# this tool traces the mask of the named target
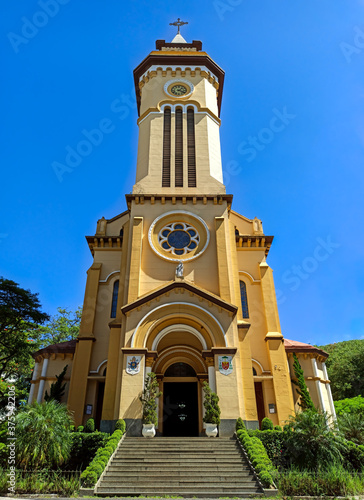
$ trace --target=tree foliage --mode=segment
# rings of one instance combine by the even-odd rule
[[[37,336],[37,331],[40,325],[50,318],[48,315],[41,311],[41,306],[38,299],[38,295],[22,288],[16,282],[0,277],[0,373],[2,379],[7,379],[18,376],[19,368],[24,365],[28,367],[30,354],[34,350],[33,335]]]
[[[296,378],[296,380],[291,381],[297,386],[296,391],[300,396],[300,402],[298,403],[302,410],[316,410],[310,395],[305,381],[304,374],[303,370],[295,353],[293,354],[294,361],[293,366]]]
[[[57,308],[58,314],[52,317],[45,325],[38,327],[37,336],[39,340],[38,348],[40,349],[50,345],[68,341],[77,338],[79,331],[82,313],[82,308],[80,307],[74,312],[59,307]]]
[[[50,392],[49,395],[47,390],[45,393],[44,399],[47,403],[48,402],[53,400],[60,403],[63,396],[65,392],[66,383],[63,383],[64,378],[68,367],[66,364],[63,370],[60,374],[61,375],[56,375],[56,382],[52,383],[50,388]]]
[[[72,440],[70,427],[73,422],[71,417],[65,405],[60,404],[54,400],[49,402],[44,402],[40,404],[36,402],[28,406],[17,414],[15,419],[16,427],[17,447],[16,445],[17,459],[20,466],[26,469],[32,468],[37,469],[44,467],[58,466],[63,463],[69,458],[72,445]]]
[[[340,440],[336,431],[327,426],[327,415],[313,410],[307,410],[296,414],[296,417],[291,417],[289,423],[285,426],[284,431],[285,445],[287,453],[287,459],[290,464],[303,470],[317,470],[321,468],[326,468],[333,464],[337,464],[342,462],[341,447]]]
[[[364,339],[360,340],[352,340],[321,346],[319,347],[330,355],[326,363],[329,378],[331,382],[331,388],[334,401],[349,398],[364,394]]]
[[[15,388],[16,401],[25,404],[28,395],[34,362],[31,353],[52,344],[69,340],[77,337],[79,330],[81,312],[80,308],[74,313],[64,309],[58,308],[58,315],[50,319],[48,315],[41,311],[38,295],[22,288],[16,282],[0,277],[0,407],[5,408],[7,398],[6,393],[10,379]]]
[[[354,397],[336,401],[334,403],[336,414],[339,415],[346,413],[361,413],[364,421],[364,399],[361,395]]]

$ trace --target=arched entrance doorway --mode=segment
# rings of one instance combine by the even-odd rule
[[[198,386],[197,376],[195,371],[189,364],[182,362],[178,362],[169,366],[165,372],[163,380],[163,436],[199,436],[199,409]]]

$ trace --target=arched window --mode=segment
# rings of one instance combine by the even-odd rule
[[[119,284],[119,280],[117,280],[114,282],[112,299],[111,312],[111,318],[115,318],[116,317],[117,305],[118,298]]]
[[[257,372],[255,368],[253,366],[252,370],[253,372],[253,376],[257,376]]]
[[[245,282],[241,281],[240,282],[240,286],[241,302],[242,308],[243,318],[249,318],[248,302],[247,295],[246,286]]]
[[[166,377],[196,377],[196,373],[194,369],[189,365],[187,364],[182,362],[178,362],[173,364],[169,366],[164,375]]]

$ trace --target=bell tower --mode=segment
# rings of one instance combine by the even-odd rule
[[[138,111],[139,141],[136,180],[132,194],[208,194],[225,194],[225,186],[223,185],[219,130],[220,124],[220,111],[224,77],[224,72],[202,49],[202,42],[196,40],[188,44],[180,34],[178,24],[178,33],[170,44],[162,40],[156,40],[156,49],[149,54],[134,71],[134,77]]]

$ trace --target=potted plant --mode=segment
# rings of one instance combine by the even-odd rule
[[[160,397],[163,394],[159,390],[158,382],[156,378],[156,374],[150,371],[147,375],[143,392],[139,399],[142,403],[143,413],[143,428],[142,432],[143,436],[151,438],[155,436],[156,432],[155,427],[158,421],[157,412],[157,404],[156,399]]]
[[[206,424],[206,435],[209,437],[216,437],[218,433],[218,427],[220,424],[220,415],[221,411],[218,402],[219,402],[219,398],[216,393],[213,392],[207,382],[204,382],[203,386],[204,396],[204,401],[205,415],[203,420]]]

